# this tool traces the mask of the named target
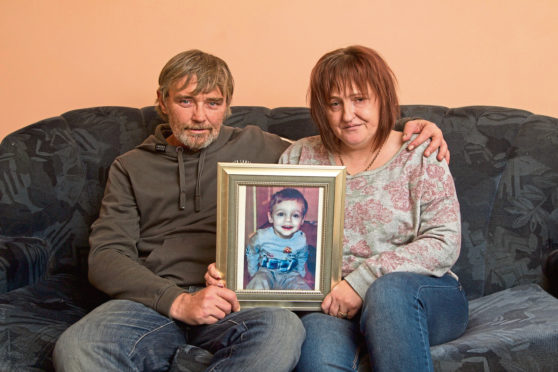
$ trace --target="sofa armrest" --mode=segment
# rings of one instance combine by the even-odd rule
[[[547,257],[543,265],[543,270],[548,286],[548,291],[556,297],[558,297],[558,249],[554,249],[556,250],[551,251]]]
[[[41,239],[33,237],[12,237],[0,236],[0,293],[4,293],[23,286],[35,283],[45,275],[50,250],[47,242]]]

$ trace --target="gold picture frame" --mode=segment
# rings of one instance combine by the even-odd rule
[[[222,273],[228,287],[236,292],[241,307],[274,306],[303,311],[319,310],[324,298],[341,279],[344,203],[346,167],[231,163],[218,163],[217,230],[217,244],[216,261],[217,267]],[[288,223],[284,226],[273,224],[269,200],[289,192],[303,197],[295,203],[284,203],[283,207],[306,205],[302,223]],[[267,278],[264,282],[253,280],[256,274],[269,278],[274,287],[269,287]],[[283,239],[290,239],[290,243],[283,248]],[[290,230],[281,234],[283,227]],[[307,247],[300,243],[303,237]]]

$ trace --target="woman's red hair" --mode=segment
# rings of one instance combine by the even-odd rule
[[[310,98],[310,111],[313,120],[318,127],[322,141],[327,150],[334,153],[339,153],[341,144],[339,140],[331,129],[326,114],[332,92],[343,92],[348,88],[355,88],[364,94],[369,94],[369,90],[374,93],[379,101],[379,123],[377,132],[373,142],[374,149],[379,148],[387,139],[396,121],[399,117],[399,107],[396,89],[396,79],[394,74],[387,64],[376,51],[366,47],[357,45],[335,50],[324,55],[317,63],[311,72],[309,92]]]

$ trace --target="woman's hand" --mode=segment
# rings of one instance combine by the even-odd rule
[[[225,282],[222,278],[222,274],[216,267],[215,263],[211,263],[208,267],[208,269],[205,274],[204,278],[206,282],[206,286],[217,286],[223,288],[225,287]]]
[[[350,319],[356,315],[362,306],[362,299],[346,281],[344,280],[337,284],[325,298],[321,306],[323,312],[332,316]]]
[[[431,142],[423,154],[427,157],[435,151],[438,150],[437,158],[440,162],[444,158],[449,165],[450,157],[450,153],[446,142],[443,136],[441,129],[435,124],[426,120],[411,120],[405,124],[403,132],[403,140],[406,141],[411,138],[412,134],[418,133],[419,135],[409,144],[408,149],[412,150],[419,145],[431,137]]]

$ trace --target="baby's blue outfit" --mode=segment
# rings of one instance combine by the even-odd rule
[[[257,229],[255,234],[250,238],[246,248],[246,254],[249,274],[252,276],[261,268],[265,268],[271,271],[275,274],[288,273],[295,271],[303,278],[306,274],[305,267],[308,257],[308,248],[305,234],[300,230],[296,232],[289,238],[283,238],[279,236],[274,232],[273,227]],[[297,288],[301,290],[307,288]]]

